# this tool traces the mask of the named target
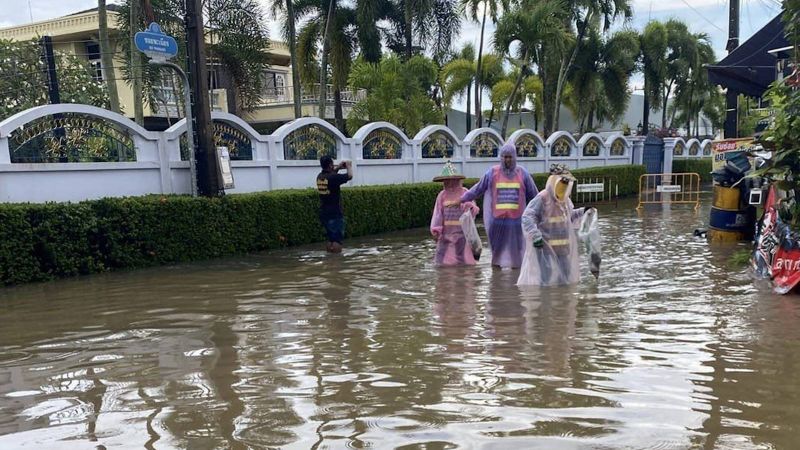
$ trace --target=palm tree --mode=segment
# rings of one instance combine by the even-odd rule
[[[677,88],[679,84],[690,78],[690,63],[695,57],[697,49],[696,44],[695,37],[690,33],[686,24],[676,19],[670,19],[665,25],[667,33],[667,54],[665,59],[666,65],[664,84],[662,92],[662,129],[667,126],[668,101],[670,96],[673,92],[673,88]]]
[[[387,34],[387,47],[396,53],[403,55],[405,59],[409,59],[418,49],[427,47],[428,52],[435,62],[441,65],[446,55],[451,49],[454,38],[458,35],[460,24],[460,17],[458,13],[458,0],[373,0],[386,15],[382,17],[388,20],[395,32]],[[419,47],[415,46],[415,39]]]
[[[406,61],[402,61],[398,56],[386,56],[378,63],[369,63],[362,59],[357,60],[352,67],[349,78],[349,84],[354,87],[367,89],[367,97],[355,104],[348,118],[348,128],[351,133],[368,122],[387,121],[396,125],[408,135],[413,136],[425,125],[442,122],[442,116],[428,93],[437,77],[437,66],[433,61],[423,56],[417,55]]]
[[[632,12],[629,0],[567,0],[566,5],[569,21],[576,31],[575,42],[570,53],[560,52],[556,55],[552,55],[548,51],[546,57],[560,59],[558,63],[552,62],[545,67],[551,72],[556,71],[556,77],[554,100],[552,106],[552,122],[555,128],[558,128],[560,107],[564,88],[576,57],[578,53],[584,45],[587,34],[592,26],[599,26],[604,34],[618,17],[631,18]],[[546,78],[553,78],[552,74]]]
[[[476,127],[482,127],[482,100],[483,88],[482,65],[485,27],[488,13],[493,23],[497,22],[500,9],[506,10],[509,6],[509,0],[461,0],[468,17],[475,21],[479,21],[479,14],[480,16],[481,29],[478,50],[478,61],[475,82],[475,97]],[[493,85],[487,83],[488,87]]]
[[[462,98],[466,94],[466,132],[470,133],[472,121],[471,114],[471,88],[476,78],[476,73],[475,50],[472,44],[466,44],[459,53],[457,58],[446,64],[442,69],[440,75],[440,82],[443,88],[443,103],[448,106],[451,104],[454,97]]]
[[[651,107],[658,111],[661,107],[661,93],[664,82],[666,69],[667,31],[663,23],[656,21],[651,21],[646,26],[640,38],[642,70],[644,77],[644,107],[642,123],[645,130],[649,130],[650,119],[649,114]]]
[[[526,102],[530,102],[532,106],[532,111],[534,119],[534,128],[538,128],[538,118],[541,114],[542,98],[541,100],[542,86],[541,80],[535,75],[531,75],[525,76],[516,94],[513,99],[511,97],[520,73],[520,67],[515,67],[503,78],[494,83],[491,90],[490,97],[492,104],[492,109],[489,114],[490,118],[489,126],[491,126],[492,117],[495,108],[500,108],[511,100],[511,106],[510,111],[519,113],[520,127],[522,124],[522,109]]]
[[[627,87],[631,73],[635,70],[639,53],[639,35],[633,31],[620,31],[605,41],[596,28],[591,30],[581,50],[576,56],[573,69],[569,81],[569,93],[570,101],[566,102],[579,122],[579,129],[582,134],[587,128],[592,130],[595,117],[600,122],[607,120],[615,122],[620,119],[626,110],[630,94]]]
[[[499,20],[495,33],[495,44],[496,48],[506,54],[511,54],[511,43],[518,42],[516,58],[520,68],[518,76],[507,102],[501,132],[504,138],[507,130],[508,118],[512,103],[516,100],[516,94],[525,76],[529,75],[529,66],[540,62],[541,55],[544,44],[556,51],[561,50],[568,37],[567,31],[564,27],[564,4],[560,1],[542,1],[540,2],[524,2],[508,12]]]
[[[379,61],[381,57],[381,35],[378,26],[379,21],[390,18],[392,10],[392,4],[387,0],[356,0],[356,9],[357,35],[363,60],[370,63],[374,63]]]
[[[268,51],[269,45],[268,32],[264,25],[261,7],[257,0],[204,0],[203,5],[204,22],[208,45],[209,59],[217,59],[220,63],[221,70],[226,71],[232,80],[234,108],[250,109],[260,102],[263,83],[263,74],[268,66]],[[139,98],[144,97],[151,106],[157,104],[156,88],[161,82],[161,67],[153,65],[141,64],[135,61],[146,61],[146,56],[138,59],[140,54],[133,46],[129,39],[123,39],[121,45],[125,58],[122,69],[127,79],[132,80],[136,91],[137,84],[141,84],[143,95],[134,94],[134,112],[137,117],[141,110]],[[163,0],[153,3],[153,17],[165,33],[174,36],[178,44],[178,55],[174,60],[178,65],[185,65],[185,43],[184,2],[180,0]],[[139,0],[125,0],[120,6],[120,35],[131,35],[144,27]]]
[[[277,18],[278,13],[282,11],[285,16],[282,29],[285,38],[288,44],[290,56],[290,63],[292,70],[292,85],[294,114],[295,118],[302,118],[301,91],[301,80],[299,71],[297,70],[298,64],[296,38],[297,40],[296,25],[296,19],[294,9],[293,0],[274,0],[272,9],[273,13],[273,18]]]
[[[687,42],[685,46],[688,51],[684,54],[685,66],[685,71],[676,83],[673,117],[679,109],[681,116],[681,122],[686,124],[687,135],[691,133],[691,120],[699,121],[699,115],[704,103],[716,92],[716,87],[709,82],[705,65],[715,62],[715,55],[708,36],[704,33],[694,34],[687,35]]]
[[[535,75],[531,75],[524,80],[523,85],[526,100],[531,103],[534,122],[534,129],[538,130],[539,119],[543,112],[543,84],[540,78]]]
[[[345,126],[341,102],[341,91],[346,85],[356,41],[353,29],[357,19],[355,9],[336,4],[336,0],[296,0],[294,6],[296,17],[306,20],[298,35],[297,51],[298,55],[298,68],[303,84],[312,85],[319,80],[320,110],[320,117],[324,118],[325,109],[323,106],[326,93],[326,80],[328,72],[328,59],[330,59],[330,69],[334,94],[334,110],[336,126],[344,132]],[[321,43],[322,50],[318,50]],[[316,61],[319,54],[319,63]]]
[[[487,127],[491,125],[496,110],[495,103],[492,99],[492,90],[495,84],[506,78],[507,75],[503,66],[504,56],[493,53],[483,55],[481,59],[481,72],[480,77],[483,83],[482,86],[489,87],[489,93],[491,108],[489,111],[489,119]],[[483,126],[482,122],[479,126]]]

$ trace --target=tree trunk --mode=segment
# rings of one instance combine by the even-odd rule
[[[320,83],[319,111],[318,118],[325,119],[327,87],[327,54],[329,50],[329,35],[330,23],[333,17],[335,6],[335,0],[330,0],[325,25],[325,30],[323,36],[323,43],[320,68]]]
[[[588,116],[587,131],[591,132],[593,131],[594,123],[594,110],[592,107],[589,111]]]
[[[404,28],[405,48],[405,55],[407,61],[411,58],[413,49],[412,34],[412,25],[413,19],[412,2],[406,1],[404,4],[404,14],[405,24]]]
[[[669,84],[665,89],[662,101],[662,129],[666,127],[666,120],[668,105],[668,97],[672,87],[673,82],[671,80]]]
[[[488,123],[487,127],[491,127],[493,120],[493,116],[495,111],[495,107],[493,103],[491,108],[489,116]]]
[[[131,69],[134,111],[134,119],[137,124],[143,125],[143,108],[142,73],[140,53],[136,49],[134,40],[135,34],[139,30],[140,22],[139,1],[132,1],[130,4],[130,62]]]
[[[476,69],[475,94],[476,128],[483,127],[482,116],[482,61],[484,38],[484,34],[486,19],[486,11],[488,7],[484,1],[484,7],[479,44],[477,65]]]
[[[539,57],[539,77],[542,79],[543,89],[542,93],[543,97],[543,133],[545,138],[553,132],[554,114],[554,109],[552,106],[555,101],[555,83],[551,82],[551,77],[553,68],[549,56],[542,51]]]
[[[342,133],[346,134],[346,127],[343,114],[341,95],[341,91],[339,87],[334,87],[334,113],[336,126]]]
[[[649,134],[649,115],[650,109],[648,93],[647,88],[647,83],[645,78],[644,88],[643,93],[644,93],[643,108],[642,127],[642,131],[645,135]]]
[[[103,77],[109,94],[109,102],[111,110],[117,113],[120,113],[119,99],[117,90],[113,60],[113,51],[110,45],[108,33],[106,4],[106,0],[98,0],[98,11],[99,33],[101,60]]]
[[[581,46],[582,40],[585,34],[592,13],[590,12],[582,23],[578,28],[578,33],[574,49],[568,60],[562,59],[562,63],[559,72],[556,89],[556,93],[554,109],[554,123],[556,130],[559,126],[561,100],[564,85],[566,81],[569,70],[574,61]]]
[[[469,133],[471,130],[472,119],[471,114],[471,93],[472,83],[467,85],[466,102],[466,133]]]
[[[507,126],[511,107],[515,98],[517,92],[523,80],[524,74],[528,66],[523,62],[523,64],[520,68],[520,72],[511,94],[507,102],[506,109],[503,120],[503,124],[501,130],[501,134],[504,139],[506,138]],[[522,61],[528,61],[528,49],[526,49],[523,55]]]
[[[285,0],[288,29],[288,41],[290,56],[290,62],[292,70],[292,86],[294,113],[295,118],[302,118],[301,93],[301,87],[300,74],[298,70],[296,47],[296,40],[295,19],[292,0]]]

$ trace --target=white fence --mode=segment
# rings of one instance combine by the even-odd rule
[[[671,154],[675,158],[680,158],[684,159],[689,158],[696,158],[711,157],[712,140],[708,139],[701,141],[695,138],[685,140],[682,138],[679,137],[675,138],[664,138],[665,147],[665,151]]]
[[[0,202],[78,201],[98,198],[154,194],[190,193],[189,163],[181,156],[181,140],[185,141],[185,119],[163,132],[147,131],[127,118],[103,109],[85,105],[61,104],[32,108],[0,122]],[[212,112],[217,145],[228,145],[236,157],[232,164],[236,188],[226,191],[233,194],[278,189],[312,187],[319,169],[318,158],[323,153],[335,153],[335,159],[352,159],[355,172],[354,185],[394,184],[429,181],[439,173],[445,160],[449,159],[468,177],[478,177],[498,161],[497,155],[505,140],[495,131],[488,128],[476,129],[460,140],[447,126],[429,125],[411,139],[391,123],[381,122],[366,124],[349,139],[328,123],[316,118],[303,118],[284,125],[270,135],[262,135],[237,116],[222,112]],[[596,134],[585,134],[577,141],[568,132],[556,132],[544,141],[534,130],[522,129],[513,133],[508,140],[516,145],[519,163],[533,173],[545,172],[551,163],[563,163],[572,168],[582,168],[637,163],[642,159],[642,138],[628,138],[619,134],[604,138]],[[98,155],[111,144],[117,148],[113,162],[90,162],[93,154],[86,149],[98,148]],[[48,162],[41,162],[41,154],[32,156],[26,152],[36,144],[40,146],[53,142],[65,144],[48,149]],[[62,153],[65,146],[80,150],[79,156]],[[109,160],[109,153],[104,153],[100,159]]]

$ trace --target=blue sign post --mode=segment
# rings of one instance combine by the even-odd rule
[[[146,54],[150,59],[150,63],[156,64],[172,68],[182,77],[184,86],[184,99],[186,115],[186,123],[187,141],[189,153],[191,193],[193,197],[197,195],[195,148],[195,137],[192,125],[190,83],[186,74],[178,65],[167,61],[177,55],[178,49],[177,43],[174,38],[162,32],[159,25],[153,22],[148,27],[146,31],[136,32],[134,40],[137,49]]]
[[[134,39],[137,49],[144,53],[152,59],[158,62],[162,62],[172,58],[178,53],[178,48],[176,40],[172,37],[162,32],[160,27],[157,23],[153,22],[148,27],[147,31],[137,32]]]

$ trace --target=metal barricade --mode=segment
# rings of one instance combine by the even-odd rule
[[[696,173],[668,173],[666,174],[645,174],[640,177],[639,190],[639,201],[636,209],[639,210],[646,204],[693,204],[696,211],[700,205],[700,176]]]
[[[619,195],[619,187],[616,176],[599,176],[595,177],[578,177],[571,195],[574,205],[589,204],[617,204],[617,200]]]

